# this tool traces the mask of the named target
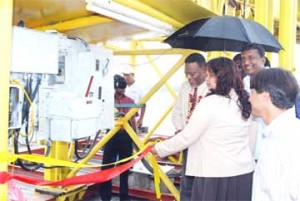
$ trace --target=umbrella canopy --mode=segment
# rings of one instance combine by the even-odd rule
[[[267,52],[278,52],[283,49],[275,37],[263,26],[257,22],[235,17],[229,16],[215,16],[215,17],[200,19],[192,22],[183,27],[164,40],[164,42],[170,44],[174,48],[194,49],[198,50],[207,51],[231,51],[238,52],[242,51],[243,47],[248,44],[252,43],[256,43],[262,45]]]

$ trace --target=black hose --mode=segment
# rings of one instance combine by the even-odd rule
[[[17,159],[16,164],[20,166],[23,169],[29,171],[33,171],[38,169],[42,167],[43,168],[59,168],[63,166],[45,166],[41,163],[32,162],[26,161],[19,159]],[[31,74],[29,81],[27,79],[27,82],[25,88],[28,94],[30,99],[33,101],[38,93],[41,82],[41,76],[37,79],[37,83],[32,93],[32,76]],[[28,100],[24,97],[22,112],[22,123],[27,122],[26,126],[25,127],[25,132],[28,133],[28,127],[30,108],[30,104]],[[14,137],[14,152],[19,155],[19,145],[20,129],[16,129],[15,131],[16,135]],[[32,154],[32,151],[30,145],[30,141],[28,135],[25,136],[25,141],[26,147],[28,154]],[[51,147],[49,144],[47,147],[46,154],[45,154],[47,157],[50,153]]]
[[[84,138],[86,141],[86,143],[84,147],[83,148],[80,144],[80,141],[82,141],[82,139],[75,140],[75,154],[77,158],[76,162],[77,161],[80,159],[82,159],[84,158],[90,153],[92,149],[95,145],[97,142],[97,140],[101,132],[101,130],[98,130],[94,138],[92,143],[90,145],[90,138],[92,137],[88,137]]]

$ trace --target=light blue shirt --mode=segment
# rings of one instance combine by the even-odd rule
[[[255,149],[254,159],[258,160],[259,158],[261,147],[263,136],[264,131],[265,133],[265,128],[266,126],[262,119],[260,118],[255,118],[255,120],[258,124],[258,130],[256,138],[256,142]],[[248,75],[244,77],[243,81],[244,85],[244,89],[250,94],[250,76]]]
[[[262,142],[264,137],[265,129],[266,131],[266,126],[262,118],[255,118],[255,121],[258,122],[258,130],[256,138],[256,142],[255,149],[254,159],[258,160],[259,158],[259,157],[261,150]]]
[[[260,156],[254,173],[253,186],[252,201],[293,201],[300,200],[300,124],[300,120],[295,117],[295,107],[286,111],[280,115],[267,126],[262,141]]]

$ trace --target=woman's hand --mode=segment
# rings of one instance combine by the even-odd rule
[[[152,149],[151,148],[151,153],[154,155],[158,155],[157,151],[154,145]]]

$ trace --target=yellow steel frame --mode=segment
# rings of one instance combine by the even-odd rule
[[[100,149],[115,135],[118,130],[122,127],[126,130],[132,139],[139,149],[143,149],[145,145],[145,141],[141,141],[136,134],[133,129],[129,126],[128,121],[138,110],[140,108],[132,108],[126,115],[124,118],[118,119],[115,127],[105,136],[104,136],[102,140],[98,142],[88,155],[87,157],[83,159],[80,163],[83,164],[87,163],[98,151]],[[183,56],[179,60],[161,79],[158,83],[154,85],[146,95],[140,100],[140,104],[145,104],[149,100],[151,96],[159,90],[159,88],[163,86],[167,81],[183,64],[185,59],[190,53],[195,51],[184,50],[179,51]],[[179,200],[179,192],[163,171],[159,168],[158,172],[160,177],[170,191],[174,196],[176,200]],[[175,50],[168,51],[170,50],[160,50],[154,51],[150,53],[150,51],[142,51],[133,51],[136,55],[141,54],[146,55],[148,54],[153,54],[153,52],[157,52],[164,51],[164,54],[169,54]],[[67,177],[71,177],[75,175],[81,168],[74,168],[68,175]],[[151,163],[152,154],[149,154],[146,158],[149,163]],[[150,139],[149,138],[153,132],[152,130],[146,137],[146,139]],[[116,51],[114,55],[120,55],[120,52]],[[174,51],[178,54],[179,49]],[[171,109],[171,106],[168,110],[168,113]],[[129,52],[125,51],[126,55]],[[166,113],[163,115],[165,116],[168,114]],[[161,121],[164,119],[163,117]],[[124,54],[124,51],[120,51],[123,52]]]
[[[285,50],[284,51],[280,51],[279,56],[279,65],[284,68],[291,71],[295,71],[295,63],[294,61],[295,55],[296,31],[296,26],[298,2],[297,0],[293,0],[286,2],[288,1],[280,0],[280,4],[279,35],[279,40],[281,44]]]
[[[1,140],[0,151],[1,160],[0,163],[0,171],[7,171],[8,163],[6,159],[8,155],[8,134],[7,136],[8,124],[9,76],[10,71],[11,43],[13,1],[9,0],[0,0],[0,17],[2,21],[0,28],[0,43],[5,51],[0,56],[0,72],[1,76],[0,83],[0,90],[1,94],[0,111],[1,116],[0,121]],[[297,0],[285,1],[287,0],[280,0],[279,35],[279,41],[285,50],[280,52],[279,57],[279,62],[281,66],[289,70],[294,71],[294,55],[296,39],[297,9],[299,5]],[[118,50],[113,53],[116,55],[123,55],[132,56],[130,63],[135,64],[135,55],[145,55],[151,61],[149,55],[179,54],[183,55],[179,61],[173,66],[168,73],[164,75],[160,72],[155,63],[150,63],[161,79],[141,100],[140,104],[146,103],[154,93],[158,91],[161,86],[165,84],[171,95],[175,97],[175,93],[172,88],[168,85],[167,81],[181,66],[186,56],[192,52],[188,50],[173,49],[169,50],[146,50]],[[170,105],[162,116],[152,128],[143,141],[140,140],[127,122],[139,109],[134,107],[124,118],[118,120],[115,127],[94,147],[89,155],[80,162],[82,164],[87,163],[116,133],[122,126],[126,129],[138,148],[142,149],[155,130],[171,111],[173,105]],[[55,29],[63,32],[66,31],[94,25],[99,23],[111,21],[111,19],[98,16],[88,16],[79,19],[67,21],[50,26],[38,27],[39,30]],[[250,2],[255,4],[255,20],[259,22],[268,28],[272,33],[274,23],[273,4],[275,0],[262,1],[260,0],[251,0]],[[139,10],[170,24],[175,28],[179,28],[184,25],[180,22],[136,0],[116,0],[116,1],[135,9]],[[70,160],[74,148],[66,143],[58,142],[54,142],[51,157],[67,160]],[[59,172],[54,170],[45,171],[45,179],[52,180],[59,180],[66,177],[72,177],[79,171],[79,167],[72,170],[64,169]],[[177,201],[179,199],[178,191],[164,173],[159,169],[159,176],[169,189]],[[223,5],[228,0],[212,0],[209,6],[211,11],[218,15],[222,14]],[[0,184],[0,200],[7,200],[7,184]],[[134,48],[138,46],[143,47],[141,43],[134,42],[131,47]],[[147,157],[147,162],[152,157],[150,153]],[[247,6],[250,1],[246,0]]]
[[[11,41],[12,27],[13,5],[13,1],[9,0],[0,0],[0,17],[1,21],[0,30],[1,35],[0,38],[0,44],[2,44],[2,52],[0,55],[0,73],[1,77],[0,82],[0,90],[1,94],[0,105],[0,133],[1,131],[0,138],[1,138],[0,143],[0,154],[1,158],[0,163],[0,171],[7,172],[8,170],[8,124],[9,102],[9,84],[10,74],[11,52]],[[0,200],[7,200],[8,190],[7,183],[3,184],[0,184]]]
[[[129,7],[133,9],[139,10],[139,11],[155,18],[167,23],[171,25],[175,28],[177,29],[183,26],[183,24],[172,18],[145,4],[137,0],[115,0],[115,2],[117,2],[125,6]]]
[[[78,19],[66,21],[52,25],[39,27],[35,29],[42,31],[49,30],[56,30],[60,32],[70,31],[71,30],[83,28],[99,24],[100,23],[110,22],[114,20],[105,17],[97,16],[89,16],[81,18]]]

